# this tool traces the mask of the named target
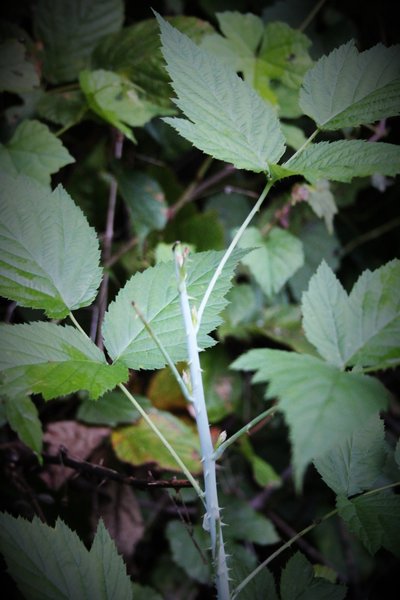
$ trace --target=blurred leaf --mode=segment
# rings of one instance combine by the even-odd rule
[[[141,172],[125,168],[117,171],[117,179],[119,191],[125,201],[129,211],[131,219],[131,224],[133,229],[141,240],[145,238],[149,232],[163,229],[167,221],[167,205],[163,191],[161,187],[156,180]],[[173,257],[171,252],[170,260]]]
[[[208,416],[210,423],[215,423],[219,421],[227,415],[233,413],[242,395],[241,377],[229,370],[230,361],[228,356],[220,346],[208,349],[208,351],[200,354],[200,358],[205,396]]]
[[[384,424],[378,414],[374,415],[348,438],[314,461],[315,466],[327,485],[338,495],[352,496],[361,492],[371,489],[382,472],[387,456],[384,435]]]
[[[262,458],[256,454],[252,446],[248,437],[242,437],[240,440],[240,447],[243,454],[249,462],[251,466],[253,476],[258,485],[263,488],[267,487],[280,487],[282,483],[281,479],[272,466]]]
[[[63,167],[76,161],[61,142],[49,129],[46,125],[35,120],[25,120],[18,126],[10,140],[4,145],[0,144],[0,168],[6,172],[14,176],[21,174],[29,176],[46,185],[50,184],[50,176],[58,171]]]
[[[6,298],[17,301],[21,306],[43,309],[50,318],[64,318],[71,311],[91,304],[95,297],[102,278],[102,270],[99,265],[100,252],[98,239],[95,232],[88,224],[84,215],[60,185],[52,192],[34,180],[21,176],[14,178],[4,174],[0,180],[0,249],[2,253],[0,268],[0,293]]]
[[[3,513],[0,517],[0,548],[5,558],[8,570],[24,597],[30,600],[42,600],[46,598],[61,600],[68,598],[95,598],[99,600],[112,600],[116,598],[132,598],[131,582],[126,572],[126,567],[117,552],[115,546],[102,521],[100,521],[90,551],[85,546],[74,531],[70,529],[58,518],[54,528],[42,522],[35,516],[32,522]]]
[[[140,585],[136,583],[132,583],[132,597],[135,600],[164,600],[154,589],[147,586]]]
[[[140,414],[128,398],[121,391],[112,391],[106,393],[96,401],[88,400],[83,401],[79,407],[76,416],[78,420],[91,424],[103,424],[112,427],[125,423],[132,423],[140,418]],[[139,396],[135,394],[135,398],[144,409],[149,409],[151,405],[148,399],[143,396]]]
[[[300,552],[296,552],[288,561],[282,573],[280,584],[281,600],[295,600],[299,598],[310,600],[343,600],[346,596],[347,590],[346,586],[332,583],[323,578],[315,576],[312,565],[307,560]]]
[[[168,109],[173,108],[170,100],[171,90],[160,48],[159,28],[155,19],[151,18],[129,26],[116,33],[109,35],[100,42],[93,53],[92,60],[93,68],[102,69],[113,71],[128,78],[141,89],[146,98],[150,101],[155,102]],[[194,17],[180,16],[168,18],[169,22],[190,37],[196,42],[200,40],[204,33],[212,30],[211,24]]]
[[[80,72],[79,79],[81,88],[92,111],[106,121],[118,129],[132,141],[136,140],[130,128],[142,126],[159,114],[171,114],[167,110],[140,98],[136,87],[126,78],[110,71],[100,70],[93,71],[85,70]]]
[[[146,392],[153,406],[160,410],[167,410],[172,411],[183,408],[186,409],[188,405],[186,400],[173,373],[169,367],[163,369],[156,372],[152,377]],[[180,363],[176,365],[176,366],[181,375],[187,363]]]
[[[264,516],[260,513],[254,510],[247,501],[237,499],[225,498],[221,496],[221,504],[223,511],[223,521],[230,526],[223,530],[227,539],[243,540],[261,545],[269,545],[274,544],[280,540],[280,538],[275,529],[274,525]]]
[[[339,241],[335,234],[331,235],[327,235],[326,228],[324,224],[319,221],[311,220],[306,223],[297,234],[303,245],[304,253],[304,265],[289,279],[289,286],[292,293],[297,301],[301,301],[302,293],[307,289],[310,280],[323,260],[325,261],[334,272],[339,268]]]
[[[281,123],[281,127],[286,140],[286,145],[296,150],[300,149],[306,141],[306,137],[302,129],[296,126],[289,124],[285,123]]]
[[[95,46],[105,35],[118,30],[122,27],[124,16],[124,4],[122,0],[60,0],[39,0],[34,12],[34,28],[36,37],[44,46],[44,73],[46,78],[53,83],[61,83],[75,80],[82,69],[86,68],[89,64],[91,52]]]
[[[211,579],[211,568],[208,557],[209,541],[209,534],[199,525],[193,526],[189,524],[186,525],[178,520],[174,520],[167,523],[166,533],[170,546],[174,561],[192,578],[201,583],[209,583]]]
[[[250,580],[248,584],[244,587],[239,596],[240,600],[264,600],[268,597],[268,600],[279,600],[273,574],[266,568],[264,568],[254,577]],[[229,562],[230,566],[230,573],[232,581],[232,586],[237,586],[253,571],[255,567],[250,568],[243,562],[242,557],[235,554],[231,558]]]
[[[44,119],[63,126],[69,126],[78,123],[83,117],[87,111],[88,107],[84,95],[79,91],[63,91],[65,92],[54,93],[54,92],[45,94],[40,98],[36,108],[39,116]]]
[[[48,400],[81,390],[87,390],[90,396],[95,399],[119,383],[126,381],[129,371],[121,364],[109,365],[102,351],[93,342],[74,327],[58,325],[47,322],[34,322],[30,323],[12,325],[4,323],[0,325],[0,344],[3,350],[0,356],[0,369],[3,379],[0,390],[8,396],[17,397],[21,394],[32,393],[40,393]]]
[[[209,197],[205,203],[205,211],[207,212],[212,211],[217,213],[219,221],[224,230],[225,236],[225,245],[228,245],[231,240],[233,230],[239,227],[245,220],[251,209],[250,201],[247,197],[239,193],[233,192],[228,193],[220,193]]]
[[[218,329],[218,336],[222,339],[228,336],[232,336],[239,337],[246,336],[246,325],[251,325],[258,317],[260,320],[260,309],[254,289],[250,284],[242,283],[233,286],[231,290],[227,293],[228,304],[222,314],[223,322]]]
[[[259,332],[271,339],[298,352],[317,355],[315,350],[304,334],[301,318],[301,312],[300,307],[286,304],[281,305],[277,305],[269,307],[264,310],[262,324],[260,325]]]
[[[241,262],[247,266],[266,295],[270,297],[277,293],[288,280],[302,265],[304,261],[303,251],[301,241],[285,230],[278,228],[273,228],[265,238],[257,228],[249,227],[244,233],[238,245],[243,248],[250,248],[259,247],[243,258]]]
[[[338,496],[337,501],[337,506],[339,510],[339,514],[353,533],[358,537],[371,554],[375,554],[380,547],[384,547],[398,557],[400,557],[400,497],[388,491],[382,491],[372,494],[367,494],[350,499],[343,496]]]
[[[360,425],[373,414],[386,409],[388,402],[388,390],[377,380],[368,376],[339,370],[315,357],[277,350],[267,349],[253,349],[240,357],[230,366],[235,369],[257,372],[252,381],[258,383],[268,382],[267,398],[279,398],[279,409],[283,411],[290,430],[296,486],[300,490],[303,475],[307,466],[313,459],[323,456],[326,452],[359,429]]]
[[[334,216],[337,212],[337,209],[334,197],[330,189],[329,181],[323,179],[316,182],[314,186],[310,186],[306,184],[302,187],[304,191],[304,199],[311,207],[315,214],[319,217],[324,219],[327,230],[331,235],[333,232],[333,222]]]
[[[0,91],[5,91],[14,93],[27,92],[40,85],[38,73],[36,72],[34,64],[26,59],[26,50],[23,44],[16,39],[7,39],[0,44]]]
[[[142,417],[133,426],[121,427],[112,434],[112,445],[119,459],[134,465],[150,464],[155,463],[159,468],[174,471],[179,471],[177,464],[169,452],[154,434]],[[166,412],[155,412],[148,414],[150,418],[171,445],[182,460],[193,473],[197,473],[201,471],[198,439],[195,430],[180,419]]]
[[[21,440],[23,442],[36,453],[40,454],[42,450],[42,427],[37,408],[30,398],[26,396],[16,396],[18,397],[6,398],[5,405],[5,416],[10,426],[16,433]]]

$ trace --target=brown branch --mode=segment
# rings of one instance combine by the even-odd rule
[[[86,461],[74,459],[69,456],[68,451],[64,446],[59,446],[59,453],[55,455],[44,453],[42,455],[44,464],[51,464],[69,467],[84,475],[93,476],[103,480],[111,480],[116,481],[122,484],[128,485],[136,489],[165,488],[171,488],[175,489],[188,488],[192,487],[191,483],[185,479],[158,480],[148,479],[141,479],[131,476],[122,474],[110,468],[95,464]]]

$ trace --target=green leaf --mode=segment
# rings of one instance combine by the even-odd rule
[[[400,302],[393,290],[398,289],[400,278],[400,261],[395,259],[372,272],[368,270],[361,275],[349,296],[326,263],[322,263],[310,281],[308,291],[303,294],[302,306],[303,312],[303,325],[307,338],[327,361],[342,368],[347,365],[363,367],[386,368],[400,364]]]
[[[358,537],[371,554],[375,554],[381,546],[400,557],[400,497],[386,491],[382,491],[374,494],[367,494],[350,499],[340,496],[337,499],[337,506],[339,514],[346,523],[352,533]]]
[[[42,522],[36,517],[30,522],[20,517],[16,518],[3,512],[0,516],[0,549],[3,554],[10,574],[16,582],[21,593],[30,600],[42,600],[46,598],[57,600],[92,598],[103,600],[132,599],[131,582],[126,572],[126,568],[101,520],[98,525],[96,534],[89,552],[75,532],[68,528],[61,519],[57,519],[54,529]]]
[[[23,174],[31,177],[46,185],[50,184],[50,176],[66,165],[73,163],[74,159],[56,136],[52,134],[47,126],[35,120],[25,120],[17,127],[11,139],[4,145],[0,145],[0,168],[12,175]]]
[[[298,238],[302,241],[304,252],[304,264],[291,278],[289,282],[290,289],[296,299],[300,301],[303,293],[308,287],[311,278],[323,260],[332,270],[336,271],[339,266],[339,241],[335,234],[327,235],[326,228],[322,222],[315,220],[307,221],[298,234]]]
[[[94,231],[88,224],[84,215],[60,185],[52,192],[32,179],[20,176],[16,179],[5,175],[0,179],[0,294],[27,307],[44,309],[50,318],[63,318],[71,311],[91,304],[95,297],[101,280],[102,272],[99,263],[100,254],[98,241]]]
[[[190,528],[180,521],[174,520],[167,523],[166,533],[170,546],[174,562],[182,568],[190,577],[203,584],[209,583],[211,578],[211,567],[208,560],[209,536],[200,525],[190,526]]]
[[[372,488],[377,479],[381,476],[387,456],[385,445],[384,424],[379,415],[375,414],[348,438],[314,461],[315,466],[328,486],[338,495],[351,496]]]
[[[259,54],[259,59],[264,65],[264,72],[272,79],[278,79],[286,86],[290,88],[295,89],[299,87],[303,79],[304,75],[313,64],[308,52],[311,41],[305,34],[298,30],[291,28],[288,24],[281,22],[276,22],[267,24]]]
[[[260,487],[279,487],[282,485],[282,481],[280,477],[269,463],[256,454],[249,440],[248,436],[240,438],[240,448],[243,454],[251,465],[253,477]]]
[[[171,91],[160,48],[159,29],[157,22],[154,18],[144,20],[124,28],[120,31],[110,35],[103,39],[96,48],[92,56],[92,68],[113,71],[128,78],[142,90],[146,99],[170,110],[172,105],[170,99]],[[212,26],[208,23],[197,18],[179,15],[167,19],[171,24],[190,37],[196,42],[207,32],[212,30]]]
[[[296,486],[300,488],[303,474],[306,467],[312,460],[324,455],[330,449],[351,435],[373,414],[385,409],[388,403],[388,392],[379,381],[368,376],[338,370],[337,368],[309,355],[300,355],[290,352],[267,349],[256,349],[248,352],[240,357],[232,364],[232,368],[258,372],[253,378],[254,383],[269,382],[267,390],[267,398],[279,397],[279,408],[284,414],[289,427],[292,444]]]
[[[280,539],[273,524],[263,515],[252,508],[249,503],[243,500],[226,498],[226,504],[223,497],[221,497],[221,503],[223,510],[223,520],[230,526],[223,530],[227,539],[243,540],[261,545],[269,545],[277,543]]]
[[[263,237],[261,232],[257,229],[253,227],[249,227],[244,233],[238,245],[243,248],[251,248],[258,247],[242,259],[242,263],[246,265],[266,295],[270,297],[277,293],[294,273],[302,266],[304,259],[302,244],[298,239],[288,232],[279,228],[273,228],[266,237]]]
[[[132,423],[140,418],[140,413],[123,393],[118,391],[111,391],[106,393],[99,399],[95,402],[89,399],[82,402],[77,412],[76,419],[87,423],[100,425],[102,424],[114,427],[121,424]],[[135,394],[135,398],[145,410],[151,408],[151,404],[147,398]]]
[[[0,91],[5,91],[15,93],[27,92],[40,85],[39,78],[33,63],[27,61],[25,56],[26,52],[24,45],[16,39],[8,39],[0,44]]]
[[[180,470],[175,460],[149,427],[145,420],[141,418],[133,425],[122,427],[113,432],[111,440],[113,448],[119,459],[134,465],[155,464],[161,469],[176,471]],[[153,412],[148,415],[150,419],[171,445],[190,471],[198,474],[201,470],[198,437],[196,431],[182,420],[167,412]]]
[[[159,114],[168,114],[168,112],[140,98],[136,87],[126,78],[110,71],[100,70],[93,71],[85,70],[80,72],[79,79],[81,88],[92,111],[106,121],[118,129],[131,140],[136,141],[130,127],[142,126]]]
[[[320,179],[349,182],[355,177],[364,177],[378,173],[382,175],[394,176],[400,172],[400,151],[399,146],[383,142],[371,143],[364,140],[342,140],[331,142],[322,142],[310,145],[300,154],[283,165],[288,171],[286,176],[298,174],[303,176],[312,183],[316,183]]]
[[[242,390],[241,379],[236,374],[229,370],[230,361],[224,349],[219,345],[201,354],[200,359],[201,363],[203,383],[206,400],[208,418],[210,423],[214,423],[219,421],[228,414],[232,414],[237,406],[242,395]]]
[[[331,130],[354,126],[364,123],[371,123],[380,119],[400,114],[400,45],[388,47],[379,44],[363,52],[359,53],[353,40],[332,51],[328,56],[321,57],[314,67],[306,74],[300,96],[300,104],[305,114],[313,118],[320,128]]]
[[[188,37],[182,34],[158,16],[164,55],[174,91],[177,95],[175,103],[188,119],[174,118],[164,119],[170,124],[183,136],[200,149],[216,158],[233,164],[237,167],[254,171],[268,171],[268,165],[278,161],[285,149],[284,138],[274,111],[232,70],[227,69],[224,63],[195,45]]]
[[[127,369],[122,365],[109,365],[104,355],[94,343],[73,327],[57,325],[53,323],[35,322],[35,323],[11,325],[1,324],[0,329],[0,345],[3,349],[0,358],[0,371],[3,375],[2,391],[7,395],[14,396],[25,393],[42,393],[46,400],[81,390],[87,390],[90,396],[95,399],[128,378]]]
[[[91,52],[95,46],[104,36],[120,29],[124,19],[124,4],[122,0],[98,0],[94,2],[90,0],[59,0],[55,3],[51,0],[39,0],[34,12],[34,26],[36,37],[44,46],[44,61],[43,65],[45,77],[53,83],[58,83],[75,80],[82,69],[86,68],[89,64]]]
[[[39,100],[36,109],[40,117],[53,123],[68,127],[79,122],[87,112],[88,108],[84,95],[79,91],[65,91],[57,94],[52,91],[43,95]]]
[[[295,600],[299,599],[310,600],[343,600],[346,596],[347,591],[346,586],[334,584],[321,577],[315,577],[313,567],[308,561],[300,552],[296,552],[290,559],[283,570],[280,583],[281,600]]]
[[[141,240],[145,238],[149,232],[163,229],[167,221],[167,205],[164,193],[161,187],[157,181],[144,173],[130,169],[124,169],[117,172],[118,188],[128,208],[131,218],[131,222],[134,230]]]
[[[327,230],[331,235],[333,232],[333,219],[338,210],[332,193],[330,189],[329,181],[322,179],[317,181],[313,187],[306,184],[302,186],[304,200],[308,203],[317,216],[324,219]]]
[[[7,398],[5,403],[6,415],[7,420],[10,426],[16,433],[21,440],[36,453],[40,454],[42,449],[42,427],[37,408],[29,397],[21,395],[16,397]]]
[[[285,123],[281,123],[281,128],[285,138],[287,146],[288,146],[296,150],[300,149],[306,141],[306,137],[302,129],[296,126],[289,124]]]
[[[178,288],[173,261],[160,263],[134,275],[120,291],[115,300],[110,304],[103,323],[103,332],[105,345],[112,359],[121,362],[132,369],[153,369],[162,368],[166,363],[165,358],[145,328],[141,320],[137,317],[132,305],[133,300],[174,361],[187,360],[186,336],[181,314]],[[231,285],[230,281],[237,263],[244,256],[243,251],[237,249],[228,260],[214,288],[204,312],[198,336],[198,344],[201,349],[215,345],[215,340],[208,335],[212,331],[221,323],[220,314],[227,303],[225,296]],[[223,252],[210,251],[193,255],[189,261],[187,283],[188,293],[192,300],[192,306],[198,307],[216,268],[223,256]]]

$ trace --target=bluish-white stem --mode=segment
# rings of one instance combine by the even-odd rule
[[[214,451],[207,414],[196,333],[191,311],[186,285],[186,254],[178,242],[174,248],[175,261],[181,309],[185,328],[190,372],[193,403],[200,443],[203,467],[205,494],[206,510],[203,526],[210,533],[212,555],[215,567],[215,575],[218,600],[230,600],[228,571],[222,531],[221,511],[218,500],[216,473],[216,463],[213,455]]]

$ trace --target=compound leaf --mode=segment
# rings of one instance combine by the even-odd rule
[[[3,323],[0,327],[0,339],[2,350],[0,361],[0,368],[3,383],[0,390],[11,398],[28,393],[41,393],[46,400],[61,396],[81,390],[87,390],[90,396],[95,399],[128,378],[127,369],[122,365],[109,365],[104,355],[94,343],[73,327],[43,322],[35,322],[27,324],[7,325]]]
[[[337,506],[341,518],[345,521],[351,532],[357,536],[371,554],[375,554],[380,547],[384,547],[391,552],[400,558],[400,497],[387,491],[383,491],[372,494],[367,494],[350,499],[348,499],[344,496],[338,496],[337,501]]]
[[[257,372],[253,379],[254,383],[268,382],[267,398],[279,397],[279,408],[284,412],[291,434],[296,485],[300,488],[303,473],[307,465],[314,459],[324,455],[328,450],[353,434],[370,415],[386,408],[388,401],[388,393],[379,381],[368,376],[342,371],[312,356],[268,349],[258,349],[247,352],[233,363],[232,368]]]
[[[32,179],[20,176],[15,178],[4,174],[0,182],[0,249],[1,253],[0,268],[0,293],[5,297],[18,302],[23,306],[44,309],[50,318],[63,318],[71,311],[90,304],[96,295],[101,279],[102,272],[99,266],[100,250],[95,233],[80,210],[60,185],[52,192]]]
[[[66,165],[74,162],[74,160],[62,143],[49,129],[46,125],[35,120],[24,120],[16,129],[11,139],[4,145],[0,145],[0,168],[13,175],[23,174],[31,177],[46,185],[51,181],[50,176]]]
[[[268,164],[277,162],[285,150],[284,138],[276,115],[272,107],[264,102],[253,89],[222,61],[197,46],[186,36],[173,27],[159,16],[156,16],[160,25],[163,54],[167,63],[167,69],[172,81],[172,86],[177,96],[175,103],[188,119],[166,117],[165,121],[174,127],[180,134],[206,153],[241,168],[256,172],[268,170]]]
[[[379,44],[363,52],[359,53],[353,40],[332,51],[328,56],[321,57],[314,67],[307,72],[300,95],[300,105],[306,115],[312,117],[320,128],[330,130],[351,127],[364,123],[370,123],[381,119],[400,114],[400,45],[388,47]]]
[[[174,362],[187,359],[186,337],[180,307],[179,295],[174,261],[160,263],[134,275],[120,291],[115,300],[110,304],[103,323],[103,332],[105,345],[112,359],[118,361],[133,369],[156,369],[164,367],[166,360],[131,306],[134,301],[151,327],[169,353]],[[237,249],[228,260],[214,288],[204,312],[198,336],[198,345],[202,349],[215,345],[215,341],[208,334],[218,326],[222,320],[219,315],[227,303],[225,295],[231,286],[231,279],[235,267],[246,251]],[[188,264],[187,286],[189,295],[192,299],[192,305],[198,307],[210,281],[223,255],[222,251],[209,251],[202,253],[194,254]]]
[[[76,79],[80,71],[88,66],[91,53],[96,44],[106,35],[119,30],[123,24],[124,14],[124,5],[122,0],[70,0],[59,0],[55,3],[51,0],[39,0],[34,12],[34,26],[36,37],[44,45],[44,60],[43,67],[46,78],[53,83],[60,83]]]
[[[400,172],[400,151],[399,146],[383,142],[371,143],[364,140],[342,140],[331,142],[322,142],[310,145],[303,152],[289,160],[283,167],[288,170],[286,176],[298,174],[302,175],[313,184],[322,179],[344,182],[349,182],[355,177],[365,177],[377,173],[388,176],[394,176]]]
[[[300,240],[285,230],[278,228],[273,228],[265,238],[258,229],[251,227],[244,232],[239,245],[244,248],[256,248],[242,259],[242,263],[247,266],[266,295],[270,297],[277,293],[293,274],[303,265],[304,257],[302,244]]]
[[[355,431],[351,436],[314,461],[315,466],[328,486],[338,495],[351,496],[372,488],[373,484],[381,475],[387,457],[384,434],[384,424],[379,415],[375,414],[359,429]]]
[[[310,281],[308,290],[302,296],[303,325],[307,338],[327,361],[342,368],[347,365],[380,369],[396,366],[400,360],[400,304],[398,296],[393,291],[399,288],[400,276],[400,261],[395,259],[372,272],[367,269],[360,277],[354,286],[352,292],[348,295],[330,268],[323,261]]]
[[[92,546],[89,552],[74,531],[68,528],[61,519],[57,519],[54,528],[42,522],[35,516],[31,523],[21,517],[16,518],[4,512],[0,517],[0,548],[6,562],[9,573],[16,582],[23,596],[32,600],[42,600],[47,597],[56,600],[67,600],[73,598],[94,598],[102,600],[132,599],[131,582],[122,559],[118,554],[115,546],[102,521],[99,522]]]

